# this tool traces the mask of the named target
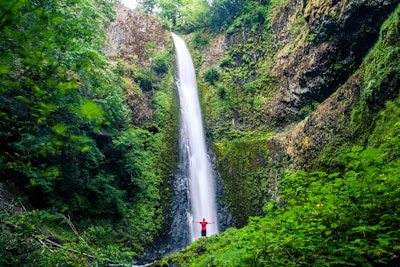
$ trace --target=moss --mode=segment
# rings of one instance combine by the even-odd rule
[[[178,151],[179,147],[178,143],[179,137],[179,112],[178,97],[176,93],[173,75],[175,69],[172,39],[168,44],[168,49],[169,53],[167,58],[169,74],[164,76],[162,89],[164,89],[164,105],[159,107],[163,111],[160,124],[163,125],[162,130],[162,148],[157,168],[158,167],[162,180],[159,187],[160,193],[161,216],[163,217],[163,222],[159,233],[159,237],[164,238],[163,233],[169,232],[165,229],[170,229],[172,222],[171,212],[172,208],[172,202],[174,194],[171,176],[175,173],[178,165]]]
[[[239,141],[224,142],[214,143],[214,149],[218,158],[218,169],[225,185],[224,201],[232,213],[235,221],[235,225],[241,227],[245,225],[249,216],[258,215],[262,214],[262,209],[267,199],[272,196],[271,187],[276,169],[276,161],[270,158],[271,152],[267,135],[252,139],[244,137]]]
[[[396,98],[399,94],[400,72],[400,4],[396,10],[382,27],[379,41],[377,43],[366,58],[362,67],[359,71],[364,73],[364,85],[358,106],[352,111],[352,123],[354,130],[354,134],[364,136],[368,136],[374,124],[375,117],[379,110],[384,107],[386,100]]]
[[[312,168],[321,168],[327,170],[341,170],[343,166],[340,163],[340,155],[346,152],[354,145],[365,145],[369,144],[377,147],[381,141],[385,139],[389,131],[379,124],[380,117],[384,116],[389,120],[393,120],[392,129],[396,122],[396,108],[389,112],[385,109],[392,105],[390,100],[396,99],[399,95],[400,73],[400,23],[400,5],[391,16],[382,26],[379,40],[374,47],[365,58],[363,63],[353,77],[358,80],[356,84],[361,86],[361,95],[355,106],[351,110],[350,118],[339,118],[343,121],[338,121],[336,128],[337,133],[329,143],[325,145],[317,160],[313,163]],[[392,119],[389,114],[394,114]]]

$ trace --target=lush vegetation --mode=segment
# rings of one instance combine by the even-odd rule
[[[72,0],[62,1],[12,1],[1,2],[0,19],[0,116],[0,183],[21,198],[1,212],[0,265],[26,265],[43,266],[68,264],[79,266],[97,262],[118,261],[125,257],[131,258],[141,252],[146,244],[151,244],[160,229],[163,217],[160,201],[162,197],[169,197],[160,190],[164,174],[169,175],[169,163],[175,159],[166,155],[174,144],[175,129],[173,88],[170,83],[173,60],[170,53],[149,51],[155,59],[152,66],[145,71],[134,66],[126,66],[120,63],[111,66],[102,51],[106,43],[106,27],[113,19],[115,1]],[[146,122],[131,123],[132,114],[127,104],[128,90],[141,94],[150,94],[152,101],[148,103],[152,111]],[[47,243],[49,237],[56,238],[65,245],[56,253],[52,253],[52,246]],[[149,89],[140,79],[152,81]],[[130,76],[135,76],[138,83],[134,83]]]
[[[400,261],[399,198],[400,179],[399,181],[400,159],[398,153],[392,153],[399,143],[399,132],[400,98],[393,101],[388,101],[385,108],[379,113],[376,122],[377,126],[372,133],[367,147],[355,146],[347,153],[342,153],[340,159],[344,171],[330,173],[319,171],[287,173],[279,185],[279,200],[269,201],[264,207],[265,216],[261,217],[251,217],[246,226],[240,229],[232,228],[222,234],[208,238],[206,245],[199,240],[185,250],[168,258],[185,266],[305,266],[396,266]],[[387,138],[381,138],[383,128]]]
[[[227,190],[238,186],[241,190],[239,202],[232,193],[229,203],[246,203],[253,208],[260,202],[252,203],[251,194],[261,194],[264,199],[263,215],[250,217],[246,226],[240,229],[231,228],[221,234],[208,238],[205,245],[199,240],[183,251],[165,259],[187,266],[365,266],[397,266],[400,262],[400,235],[398,227],[399,221],[400,160],[398,150],[400,139],[399,131],[400,101],[398,87],[400,79],[398,68],[399,64],[399,33],[400,9],[398,8],[382,27],[380,39],[365,59],[359,71],[354,74],[362,85],[360,97],[351,114],[351,123],[337,126],[348,128],[344,135],[338,134],[332,142],[337,145],[336,149],[331,148],[322,152],[314,167],[323,169],[293,172],[287,169],[284,178],[278,180],[278,198],[272,200],[268,199],[273,191],[273,172],[284,159],[275,161],[268,157],[268,153],[273,153],[272,143],[253,136],[243,136],[225,144],[217,142],[215,148],[219,155],[222,174],[230,177]],[[232,210],[239,209],[241,213],[247,211],[240,206],[233,205]],[[382,94],[393,100],[381,98]]]
[[[217,236],[210,237],[205,245],[198,241],[184,251],[169,258],[185,266],[256,266],[394,266],[399,263],[400,246],[399,216],[399,159],[393,160],[386,150],[384,144],[379,148],[354,147],[352,151],[343,155],[342,162],[346,167],[343,172],[330,173],[322,172],[300,172],[287,175],[280,183],[279,201],[271,201],[264,207],[265,217],[251,217],[247,225],[240,230],[232,228]],[[394,108],[398,111],[400,102],[390,104],[388,110]]]
[[[273,129],[268,126],[268,120],[264,106],[274,94],[276,81],[267,67],[272,65],[275,53],[272,42],[272,35],[269,28],[270,6],[261,4],[255,1],[249,1],[243,7],[241,15],[236,18],[226,30],[226,37],[229,44],[219,65],[205,71],[203,75],[204,83],[201,87],[207,125],[207,130],[216,141],[231,140],[248,135],[251,137],[255,135],[259,136],[262,131],[268,133]]]
[[[84,0],[48,1],[13,0],[1,4],[0,26],[0,190],[6,188],[19,198],[0,203],[0,265],[11,266],[104,265],[131,261],[160,235],[162,225],[168,227],[168,215],[172,195],[170,175],[176,160],[177,123],[173,86],[172,47],[165,51],[157,51],[154,43],[148,43],[146,54],[152,59],[149,68],[121,62],[110,63],[102,52],[106,38],[104,30],[114,17],[113,1]],[[270,138],[277,135],[268,115],[267,105],[273,97],[279,82],[270,72],[277,51],[270,28],[274,8],[282,10],[289,1],[199,0],[141,0],[138,5],[145,12],[156,14],[172,29],[181,33],[191,33],[189,39],[198,72],[203,63],[203,52],[217,34],[225,34],[227,47],[221,61],[198,74],[208,136],[217,155],[217,164],[224,183],[223,201],[233,216],[232,225],[238,227],[209,238],[206,244],[196,242],[185,250],[166,259],[185,266],[295,266],[299,265],[332,266],[383,266],[399,264],[399,169],[400,103],[398,90],[399,78],[399,8],[382,28],[381,39],[366,58],[358,75],[361,93],[360,100],[353,110],[346,134],[338,134],[315,161],[314,171],[292,172],[284,167],[289,166]],[[303,17],[290,31],[314,42],[315,36],[303,31],[306,22]],[[304,109],[302,117],[313,111]]]
[[[251,140],[248,136],[244,138],[228,142],[218,142],[214,143],[213,149],[218,155],[218,160],[219,172],[222,177],[230,177],[224,183],[224,194],[222,198],[223,201],[233,216],[233,226],[240,227],[246,225],[249,217],[255,215],[262,215],[265,203],[265,199],[273,199],[276,193],[277,180],[281,173],[280,169],[282,162],[278,159],[274,159],[271,152],[275,149],[269,145],[268,137],[264,134],[258,137],[255,137]],[[240,194],[237,193],[240,188]],[[274,135],[271,133],[270,137]]]
[[[211,1],[205,0],[138,0],[138,8],[144,12],[154,14],[158,16],[163,20],[164,24],[176,31],[188,33],[198,30],[210,28],[218,31],[227,27],[230,25],[237,15],[241,13],[241,8],[245,5],[246,1],[244,0],[215,0]],[[261,3],[265,1],[257,1]]]

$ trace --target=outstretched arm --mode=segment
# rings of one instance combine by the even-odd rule
[[[191,222],[196,223],[201,223],[199,222],[194,220]]]

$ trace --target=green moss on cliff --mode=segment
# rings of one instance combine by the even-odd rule
[[[377,123],[383,115],[387,120],[393,120],[393,125],[396,125],[396,111],[389,112],[385,111],[388,105],[387,101],[391,101],[399,95],[400,73],[400,29],[399,6],[382,27],[379,41],[366,57],[359,69],[350,80],[353,87],[359,87],[354,90],[354,99],[350,101],[355,103],[350,107],[350,111],[346,111],[337,123],[336,128],[337,133],[330,142],[326,144],[322,152],[316,161],[313,167],[335,168],[340,167],[338,164],[338,157],[342,152],[347,151],[353,145],[371,145],[377,147],[391,134],[390,129],[380,129]]]
[[[244,226],[247,222],[248,217],[262,214],[262,208],[265,204],[267,200],[272,198],[276,194],[277,186],[277,179],[280,163],[279,159],[271,158],[271,150],[277,149],[268,142],[268,135],[256,138],[242,137],[240,141],[231,141],[214,143],[214,151],[216,152],[218,160],[218,169],[224,184],[224,203],[229,209],[233,216],[234,224],[239,227]]]
[[[382,28],[380,40],[364,61],[361,67],[343,88],[348,90],[347,95],[339,91],[335,97],[347,105],[339,106],[337,112],[343,111],[347,114],[336,114],[336,128],[326,130],[336,132],[324,145],[325,149],[319,158],[320,162],[326,160],[323,171],[301,171],[293,174],[287,173],[283,179],[279,179],[279,201],[270,201],[264,207],[265,217],[251,217],[246,226],[241,229],[232,228],[217,236],[209,237],[206,246],[197,241],[184,251],[167,259],[183,266],[320,266],[395,266],[400,264],[399,200],[400,142],[399,51],[399,26],[400,6]],[[230,186],[232,191],[235,185],[239,188],[230,196],[232,201],[250,203],[249,189],[256,193],[258,189],[250,189],[249,185],[254,179],[258,170],[264,171],[259,181],[269,181],[272,175],[263,176],[275,167],[271,158],[273,150],[272,140],[257,140],[245,138],[240,142],[215,143],[215,149],[220,156],[219,165],[226,177],[232,177]],[[307,136],[305,132],[299,144],[312,148],[309,142],[313,136]],[[303,123],[324,128],[325,124],[318,125],[314,117]],[[264,190],[264,197],[271,193],[261,183],[252,182]],[[246,212],[245,207],[237,205],[241,212]],[[316,135],[321,134],[310,131]]]
[[[399,217],[398,217],[400,201],[398,195],[400,163],[397,156],[394,162],[381,146],[377,149],[371,148],[355,147],[348,153],[341,154],[345,170],[341,173],[337,172],[329,173],[321,171],[304,172],[288,175],[280,183],[280,202],[269,202],[264,209],[266,217],[250,217],[248,224],[240,230],[232,228],[217,236],[210,237],[205,245],[197,242],[181,253],[169,257],[175,264],[186,266],[244,266],[352,266],[394,266],[399,265],[400,243]]]

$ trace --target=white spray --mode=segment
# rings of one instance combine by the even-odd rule
[[[207,236],[218,233],[218,226],[216,209],[215,194],[213,179],[213,174],[209,157],[208,157],[203,127],[202,116],[199,102],[197,85],[195,72],[191,56],[186,44],[181,38],[172,33],[176,52],[176,62],[178,70],[176,84],[178,92],[180,105],[181,125],[181,141],[186,147],[189,157],[188,167],[189,167],[189,185],[191,204],[191,211],[189,211],[188,221],[191,234],[191,241],[198,239],[201,233],[201,228],[199,224],[192,223],[192,220],[200,221],[204,218],[209,222],[216,222],[207,226]]]

